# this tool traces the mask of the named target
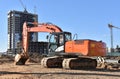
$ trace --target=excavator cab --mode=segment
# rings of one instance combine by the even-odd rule
[[[69,41],[70,39],[71,41],[71,33],[69,32],[53,32],[50,34],[48,48],[49,49],[48,52],[49,50],[48,56],[53,56],[59,53],[60,52],[64,52],[64,48],[65,42]]]

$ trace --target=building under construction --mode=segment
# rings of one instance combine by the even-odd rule
[[[29,54],[34,53],[39,53],[40,55],[44,54],[44,55],[48,54],[48,42],[29,42],[28,50]],[[17,45],[17,52],[22,52],[22,42],[18,42]]]
[[[20,11],[11,10],[13,11],[9,11],[8,14],[8,52],[15,53],[17,53],[19,48],[18,47],[17,43],[20,43],[22,40],[22,34],[23,24],[25,21],[28,22],[34,22],[34,21],[38,22],[38,15],[36,14],[29,13],[25,10],[24,12]],[[36,33],[30,33],[30,37],[29,38],[30,42],[34,42],[38,41],[38,34]]]

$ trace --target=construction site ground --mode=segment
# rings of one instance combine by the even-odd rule
[[[28,63],[27,61],[26,65],[21,65],[19,66],[14,64],[14,58],[12,57],[0,57],[0,79],[120,79],[120,68],[114,69],[116,68],[110,69],[102,69],[86,70],[68,70],[60,68],[43,68],[40,64],[40,62],[30,59]]]

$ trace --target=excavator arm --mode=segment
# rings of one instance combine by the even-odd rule
[[[48,23],[44,23],[40,24],[36,23],[29,23],[25,22],[23,25],[22,39],[23,52],[21,54],[17,54],[15,57],[15,64],[18,65],[24,65],[27,60],[29,57],[28,53],[29,39],[29,33],[32,32],[46,32],[50,33],[55,32],[62,32],[62,29],[55,25]],[[35,27],[31,27],[28,25],[33,24],[34,26]]]

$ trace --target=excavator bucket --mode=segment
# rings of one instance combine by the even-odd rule
[[[20,54],[17,54],[15,57],[15,65],[25,65],[25,64],[28,59],[28,57],[26,57]]]

